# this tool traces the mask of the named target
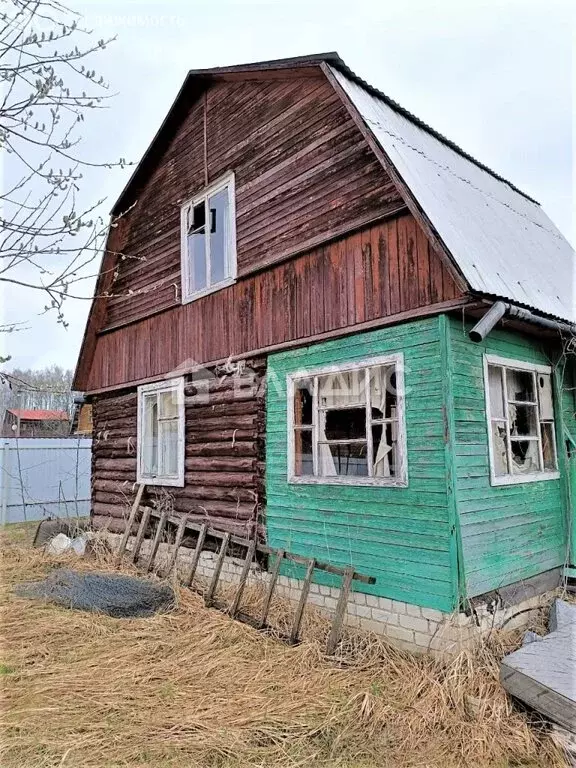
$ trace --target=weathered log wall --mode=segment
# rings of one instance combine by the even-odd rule
[[[185,387],[185,486],[181,488],[156,486],[147,488],[146,497],[150,502],[167,505],[177,514],[187,514],[195,522],[207,521],[213,527],[242,536],[264,536],[262,515],[265,501],[264,475],[265,377],[266,361],[261,359],[247,361],[244,371],[212,371],[210,376],[201,380],[196,377],[188,378]],[[93,402],[92,516],[95,527],[106,527],[115,532],[123,531],[128,508],[133,498],[136,479],[137,423],[137,392],[136,388],[94,397]]]

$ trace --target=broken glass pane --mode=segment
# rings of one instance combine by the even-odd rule
[[[513,474],[527,474],[540,471],[540,464],[538,440],[511,440],[512,468]]]
[[[325,476],[339,475],[340,476],[368,476],[367,451],[367,447],[366,443],[359,443],[357,444],[330,444],[319,445],[319,458],[321,465],[321,473]]]
[[[505,414],[505,410],[503,393],[502,368],[494,366],[488,366],[488,373],[489,392],[490,414],[492,418],[504,418]]]
[[[544,470],[556,470],[556,456],[554,436],[554,430],[553,423],[541,423],[542,447],[544,466]]]
[[[509,404],[509,412],[510,432],[511,436],[531,436],[538,437],[537,420],[537,411],[536,406],[528,405],[517,405]]]
[[[295,446],[294,457],[295,461],[294,474],[297,476],[308,476],[314,474],[313,465],[312,431],[305,429],[295,429]]]
[[[397,403],[396,378],[394,370],[394,366],[381,366],[370,370],[370,390],[372,419],[395,418],[397,414]]]
[[[365,408],[349,408],[351,409],[333,410],[325,411],[324,435],[320,434],[320,440],[335,440],[366,439],[366,412]]]
[[[508,393],[508,399],[514,401],[518,401],[535,403],[534,376],[533,372],[519,370],[507,369],[506,373]]]
[[[507,438],[505,423],[492,422],[492,445],[493,451],[494,473],[497,477],[508,474]]]
[[[366,396],[365,387],[365,370],[352,370],[354,371],[340,372],[326,375],[318,377],[319,387],[319,404],[324,407],[328,407],[332,408],[359,405],[365,406],[365,400]]]
[[[397,430],[397,424],[395,422],[382,425],[378,424],[372,426],[373,448],[374,461],[373,472],[374,477],[395,477],[399,474],[398,459]]]
[[[227,245],[229,237],[229,198],[228,189],[226,188],[209,197],[210,223],[210,284],[216,284],[228,277],[227,262]]]
[[[540,418],[543,420],[548,420],[552,421],[554,419],[553,398],[552,391],[551,374],[539,373],[537,375],[540,410]]]
[[[294,397],[294,425],[312,425],[313,384],[313,379],[302,379],[295,382]]]

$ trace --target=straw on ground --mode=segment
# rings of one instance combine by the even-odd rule
[[[513,708],[498,683],[498,657],[518,638],[502,634],[475,655],[464,654],[448,665],[395,651],[374,637],[350,636],[338,663],[324,658],[323,651],[328,624],[317,613],[308,613],[304,628],[305,640],[298,647],[287,646],[213,610],[206,609],[199,595],[180,589],[177,611],[147,619],[129,620],[73,611],[16,597],[10,590],[14,582],[42,577],[51,567],[71,564],[69,558],[50,559],[3,534],[0,680],[3,691],[1,765],[5,768],[106,768],[110,767],[205,768],[328,766],[335,768],[369,768],[423,766],[552,767],[566,764],[544,729]],[[75,559],[74,567],[102,570],[113,567],[112,563]],[[288,617],[288,605],[277,602],[272,619],[279,621]],[[253,592],[246,600],[259,600]]]

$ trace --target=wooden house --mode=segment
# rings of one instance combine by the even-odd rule
[[[49,437],[68,436],[70,429],[70,421],[67,411],[60,410],[28,409],[10,408],[5,411],[2,433],[4,437]]]
[[[93,405],[93,523],[119,533],[124,528],[126,488],[143,481],[149,493],[168,494],[174,511],[234,533],[263,538],[271,545],[340,565],[351,565],[377,578],[374,585],[359,585],[350,621],[381,630],[409,647],[433,643],[438,622],[459,613],[460,633],[510,618],[510,610],[525,610],[574,571],[576,433],[573,365],[574,251],[536,202],[354,74],[335,53],[190,72],[170,110],[113,209],[112,224],[74,382]]]

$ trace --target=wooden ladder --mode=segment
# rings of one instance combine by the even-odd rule
[[[140,507],[144,486],[140,484],[115,561],[120,564],[126,550],[130,534],[141,509],[141,515],[133,547],[130,551],[131,561],[137,564],[142,543],[153,522],[157,523],[150,550],[143,567],[146,572],[154,570],[159,547],[167,525],[176,526],[175,540],[172,545],[167,567],[162,574],[166,578],[172,575],[176,566],[179,549],[187,530],[198,534],[191,564],[182,582],[185,586],[195,589],[194,580],[200,559],[207,537],[220,541],[213,573],[207,588],[203,593],[205,604],[223,610],[233,618],[248,624],[260,630],[272,630],[267,620],[282,564],[288,562],[303,566],[306,570],[290,631],[283,639],[292,644],[298,643],[301,624],[315,570],[341,577],[340,592],[327,641],[326,654],[333,655],[340,640],[345,613],[353,581],[374,585],[376,578],[355,571],[352,567],[344,568],[264,545],[253,539],[246,539],[209,527],[207,523],[193,523],[188,517],[172,516],[146,506]],[[260,615],[253,617],[241,611],[241,602],[253,561],[258,553],[269,557],[273,561]],[[222,569],[231,544],[246,550],[238,584],[230,605],[225,605],[216,600],[216,594]]]

